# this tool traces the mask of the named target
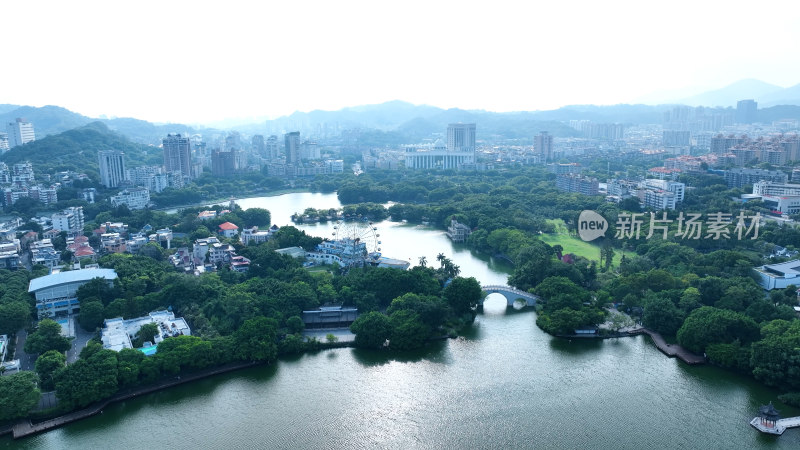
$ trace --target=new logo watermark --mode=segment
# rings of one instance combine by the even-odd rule
[[[702,221],[702,214],[680,212],[676,219],[669,219],[666,212],[662,212],[660,219],[654,212],[646,213],[632,213],[620,212],[615,227],[615,239],[639,239],[642,233],[642,225],[649,225],[644,239],[649,239],[655,234],[659,234],[663,239],[667,239],[670,233],[676,238],[683,239],[730,239],[732,234],[739,240],[746,238],[757,239],[762,216],[758,213],[748,217],[742,210],[735,218],[732,214],[718,212],[706,214],[706,221]],[[609,227],[606,219],[596,212],[591,210],[585,210],[580,213],[577,225],[579,235],[581,239],[588,242],[605,235]]]
[[[605,218],[595,211],[589,210],[585,210],[580,213],[578,221],[578,233],[581,239],[585,241],[591,241],[605,235],[605,234],[608,229],[608,223]]]

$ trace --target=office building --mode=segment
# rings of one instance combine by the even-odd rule
[[[299,131],[296,131],[285,134],[285,144],[286,164],[296,164],[299,162],[300,144],[300,135]]]
[[[126,171],[123,152],[115,150],[99,151],[98,153],[101,184],[108,188],[114,188],[119,187],[122,182],[126,179]]]
[[[255,135],[251,138],[251,142],[252,152],[256,155],[262,157],[266,157],[266,145],[265,140],[263,135]]]
[[[23,118],[18,118],[14,122],[7,123],[7,128],[9,147],[12,148],[35,140],[34,125]]]
[[[192,178],[191,145],[188,137],[183,137],[179,134],[168,134],[168,136],[162,140],[165,172],[179,172],[185,177]]]

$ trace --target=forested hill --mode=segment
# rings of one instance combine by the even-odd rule
[[[72,170],[88,174],[94,178],[98,176],[98,150],[120,150],[125,153],[126,163],[129,167],[147,164],[162,164],[162,153],[160,148],[131,142],[127,137],[110,130],[103,122],[92,122],[84,126],[46,137],[12,149],[1,156],[0,160],[8,164],[12,164],[27,161],[33,164],[35,171],[39,173],[50,173],[66,170]]]

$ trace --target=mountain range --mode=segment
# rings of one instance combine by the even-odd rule
[[[59,133],[97,121],[104,123],[108,129],[121,133],[136,143],[159,145],[162,138],[169,133],[214,135],[236,130],[246,135],[259,134],[280,134],[285,132],[299,130],[306,135],[312,135],[327,127],[335,127],[339,130],[359,130],[359,142],[366,145],[378,143],[389,144],[414,143],[443,134],[449,122],[478,122],[478,139],[496,135],[528,142],[540,131],[547,131],[556,136],[577,136],[577,132],[564,123],[570,120],[590,120],[594,122],[635,124],[660,123],[664,112],[678,104],[726,108],[735,107],[737,100],[754,99],[759,102],[758,120],[766,122],[781,119],[800,119],[800,84],[787,88],[783,88],[758,80],[748,79],[739,81],[723,88],[675,99],[670,98],[676,93],[649,96],[646,104],[597,106],[593,105],[572,105],[549,111],[513,112],[500,113],[480,110],[444,109],[427,105],[417,105],[397,100],[379,104],[350,107],[334,111],[322,111],[298,112],[272,120],[221,128],[178,124],[159,124],[132,118],[99,119],[87,117],[58,106],[46,106],[40,107],[0,104],[0,124],[10,122],[19,117],[24,117],[33,123],[38,137]]]

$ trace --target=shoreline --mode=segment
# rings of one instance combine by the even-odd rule
[[[646,335],[650,337],[657,349],[670,358],[677,358],[689,365],[699,365],[707,363],[704,356],[698,355],[688,350],[677,344],[668,344],[660,334],[646,328],[639,328],[629,331],[603,335],[598,334],[588,335],[552,335],[555,337],[563,339],[606,339],[626,337],[633,337],[641,335]]]
[[[298,189],[286,189],[275,191],[252,192],[245,195],[234,196],[233,200],[240,200],[250,198],[267,197],[271,197],[294,193],[315,193],[309,190],[297,188]],[[217,199],[189,204],[184,204],[171,206],[151,208],[152,211],[160,211],[165,212],[169,210],[176,210],[176,213],[182,209],[210,205],[217,205],[231,201],[231,197],[226,197],[228,198]]]

